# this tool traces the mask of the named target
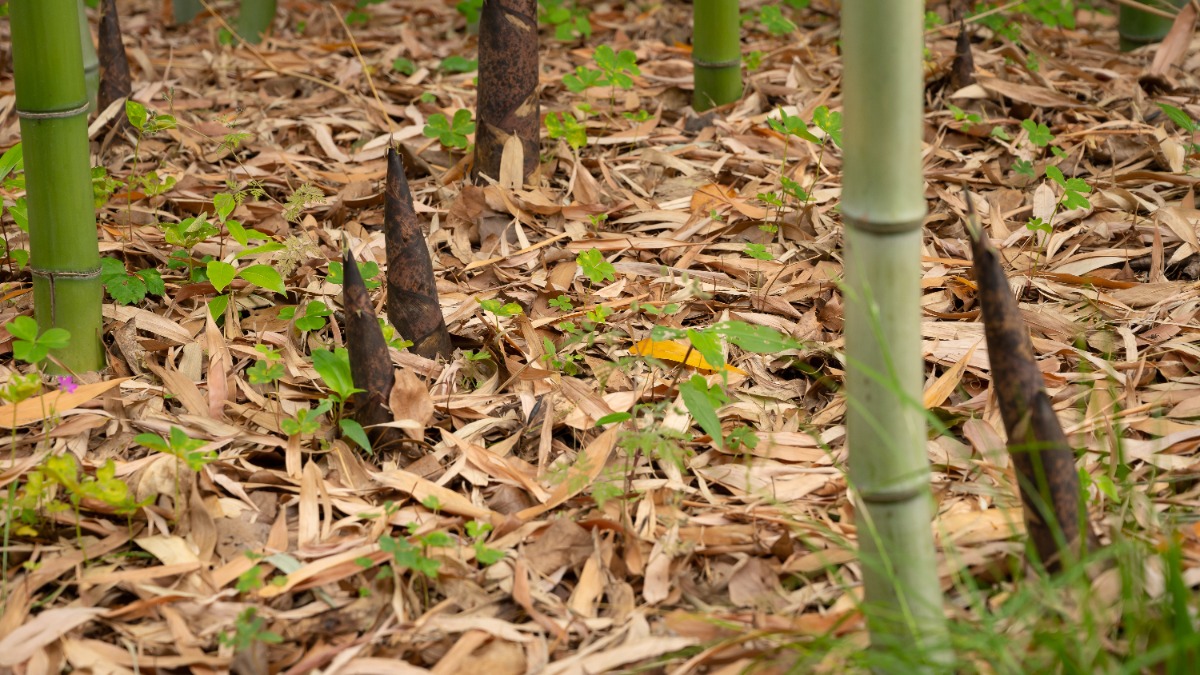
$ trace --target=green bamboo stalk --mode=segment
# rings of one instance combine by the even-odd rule
[[[172,0],[172,8],[174,23],[177,25],[182,25],[189,22],[205,10],[200,0]]]
[[[30,265],[32,270],[36,318],[41,329],[64,328],[71,334],[71,346],[54,354],[62,365],[74,372],[96,371],[106,364],[101,342],[102,319],[101,314],[102,290],[87,136],[87,93],[84,80],[81,47],[77,22],[62,23],[61,17],[78,13],[76,0],[13,0],[9,1],[16,102],[23,146],[30,233]]]
[[[89,102],[89,112],[96,113],[100,74],[100,67],[98,57],[89,27],[84,0],[78,0],[78,7],[83,65],[86,89]]]
[[[1156,14],[1140,10],[1124,4],[1120,6],[1118,27],[1120,38],[1120,48],[1125,52],[1149,44],[1159,42],[1166,36],[1173,24],[1173,20]],[[1173,14],[1190,0],[1139,0],[1142,4],[1169,12]]]
[[[842,211],[845,230],[847,413],[850,477],[860,503],[857,530],[865,587],[865,609],[873,647],[923,661],[932,670],[949,655],[931,526],[935,507],[930,492],[922,391],[924,377],[920,335],[920,262],[921,226],[925,212],[921,158],[923,87],[922,0],[846,0],[842,3],[843,83],[845,148]]]
[[[240,9],[237,25],[237,32],[242,39],[252,44],[258,44],[269,30],[276,14],[276,0],[241,0]]]
[[[739,17],[738,0],[694,0],[693,48],[694,80],[693,108],[698,112],[738,100],[744,91],[741,76],[741,56],[739,34]]]

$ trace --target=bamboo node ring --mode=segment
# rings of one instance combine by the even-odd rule
[[[692,60],[695,67],[716,69],[740,67],[741,63],[741,58],[739,57],[732,59],[720,61],[707,61],[693,56]]]
[[[71,109],[55,111],[28,111],[17,109],[16,113],[19,118],[26,119],[39,120],[60,119],[74,117],[87,112],[90,104],[86,101],[81,104]]]
[[[58,279],[89,279],[98,278],[102,271],[99,266],[90,270],[80,271],[56,270],[31,269],[31,276],[49,279],[52,282]]]

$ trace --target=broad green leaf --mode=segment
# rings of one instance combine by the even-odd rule
[[[104,283],[105,289],[116,303],[123,305],[135,305],[144,299],[148,289],[146,283],[138,276],[125,274],[122,267],[122,274],[111,277]]]
[[[211,316],[216,320],[220,320],[224,315],[229,303],[230,297],[228,294],[222,294],[214,297],[208,304]]]
[[[1171,105],[1163,103],[1157,103],[1158,107],[1165,113],[1167,117],[1179,127],[1186,131],[1193,132],[1197,130],[1197,125],[1186,112],[1181,109]],[[0,174],[0,178],[2,178],[3,174]]]
[[[35,320],[31,317],[22,315],[16,317],[6,325],[6,329],[13,337],[30,342],[36,341],[38,334],[38,326]]]
[[[582,271],[592,282],[597,284],[607,280],[615,280],[615,269],[612,264],[605,260],[601,252],[594,248],[580,252],[577,256],[577,263]]]
[[[723,447],[723,435],[721,425],[717,413],[717,406],[725,401],[724,393],[719,384],[710,389],[704,377],[700,375],[693,375],[691,379],[679,384],[679,390],[686,408],[700,426],[712,439],[715,445]]]
[[[1066,180],[1063,173],[1057,166],[1051,165],[1047,165],[1045,168],[1045,175],[1061,186],[1066,188]]]
[[[236,258],[252,257],[260,254],[283,250],[287,247],[281,242],[270,241],[263,244],[245,250],[237,254]],[[252,237],[248,235],[248,239],[252,238],[256,239],[261,237]],[[256,232],[253,229],[246,232]]]
[[[145,283],[147,293],[159,296],[165,295],[165,283],[157,269],[151,268],[147,268],[137,272],[137,276]]]
[[[791,349],[799,349],[803,347],[803,343],[788,335],[766,326],[754,325],[739,321],[730,321],[716,324],[712,326],[712,330],[743,350],[754,353],[769,354]]]
[[[236,208],[237,204],[236,198],[232,194],[225,192],[214,195],[213,200],[214,207],[218,220],[223,222],[232,212]]]
[[[23,147],[21,143],[17,143],[6,151],[0,158],[0,181],[4,180],[11,173],[23,164]]]
[[[140,131],[144,130],[148,117],[148,111],[144,105],[132,99],[127,99],[125,104],[126,116],[131,125]]]
[[[286,289],[281,275],[275,268],[264,264],[259,264],[250,266],[240,271],[239,276],[247,281],[260,287],[269,290],[282,294],[286,294]]]
[[[12,343],[13,354],[16,359],[32,364],[38,363],[48,355],[49,349],[43,345],[33,342],[28,342],[21,340],[17,340]]]
[[[312,352],[313,365],[327,386],[340,397],[343,401],[349,398],[352,394],[363,390],[355,389],[350,367],[348,352],[342,347],[333,352],[323,349],[317,349]]]
[[[155,434],[149,433],[143,433],[135,436],[133,440],[138,444],[153,450],[165,453],[169,453],[170,449],[166,441],[161,437]]]
[[[615,412],[603,416],[596,421],[596,426],[605,426],[611,424],[623,422],[632,418],[632,414],[628,412]]]
[[[814,112],[813,120],[815,125],[826,133],[838,147],[842,147],[842,126],[843,122],[841,113],[832,111],[826,106],[819,106]]]
[[[725,364],[725,358],[720,343],[716,334],[712,332],[689,329],[686,334],[692,346],[714,370],[720,370]]]
[[[39,344],[54,350],[63,349],[69,345],[70,341],[70,332],[62,328],[53,327],[46,330],[38,339]]]
[[[239,221],[230,219],[224,223],[231,236],[242,246],[246,246],[249,241],[249,233]]]
[[[218,292],[222,292],[227,287],[237,275],[237,268],[230,264],[219,260],[212,260],[207,263],[206,270],[209,281]]]
[[[339,421],[339,425],[343,435],[344,436],[351,439],[370,454],[374,453],[368,437],[364,429],[360,423],[351,419],[344,418]]]

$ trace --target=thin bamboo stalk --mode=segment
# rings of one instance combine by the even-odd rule
[[[925,212],[921,159],[922,109],[922,4],[920,0],[845,0],[842,5],[843,83],[845,133],[844,188],[841,207],[845,226],[847,413],[850,477],[860,503],[857,527],[865,590],[865,609],[873,647],[911,656],[933,671],[946,655],[946,635],[931,527],[934,504],[930,492],[924,414],[922,407],[923,362],[921,354],[919,298],[921,227]]]
[[[738,0],[694,0],[693,35],[694,92],[693,108],[698,112],[738,100],[742,96],[741,61]]]
[[[1125,51],[1131,50],[1145,45],[1161,41],[1168,33],[1174,22],[1174,18],[1166,18],[1160,13],[1153,13],[1122,4],[1119,10],[1119,20],[1118,27],[1120,38],[1120,48]],[[1173,14],[1179,9],[1190,0],[1141,0],[1141,4]]]
[[[87,99],[79,35],[63,35],[63,30],[78,31],[78,22],[62,23],[61,17],[77,14],[76,0],[10,0],[10,14],[16,101],[24,153],[30,236],[30,264],[32,269],[36,319],[43,330],[52,327],[65,328],[71,335],[70,347],[53,354],[65,368],[77,372],[98,370],[106,364],[101,343],[101,310],[102,290],[87,137]]]
[[[78,7],[82,56],[86,90],[89,102],[89,112],[95,112],[97,107],[98,92],[100,80],[100,65],[96,49],[92,37],[87,18],[84,0],[78,0]]]
[[[476,117],[477,127],[473,174],[477,179],[480,174],[499,180],[503,149],[508,138],[515,136],[520,140],[522,153],[522,178],[527,177],[538,165],[540,118],[537,92],[538,76],[537,0],[484,0],[479,25],[479,80]]]
[[[276,0],[241,0],[240,9],[237,25],[237,31],[241,38],[252,44],[259,44],[264,36],[270,29],[276,13]]]

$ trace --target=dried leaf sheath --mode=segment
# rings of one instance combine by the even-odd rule
[[[539,156],[538,137],[540,126],[539,103],[537,95],[538,61],[537,0],[485,0],[480,18],[479,41],[479,83],[476,114],[477,128],[473,175],[482,174],[499,180],[500,164],[505,141],[514,134],[521,140],[523,148],[523,175],[527,176],[536,168]]]
[[[413,342],[412,351],[427,358],[448,357],[453,350],[441,311],[430,257],[420,222],[415,212],[401,159],[394,149],[389,148],[387,155],[388,166],[385,195],[385,229],[387,264],[387,313],[390,321],[402,337]]]
[[[343,302],[346,313],[346,340],[354,386],[365,391],[356,394],[351,398],[354,419],[365,427],[392,421],[393,417],[387,406],[394,379],[393,368],[386,343],[374,312],[365,284],[353,255],[347,249],[343,258],[344,269]],[[386,445],[395,430],[385,428],[381,429],[368,429],[368,435],[374,447]]]
[[[1056,568],[1064,558],[1060,545],[1065,544],[1069,557],[1078,554],[1080,542],[1079,484],[1074,455],[1045,391],[1041,373],[1037,367],[1031,340],[995,250],[978,227],[968,227],[971,234],[974,266],[993,380],[1008,438],[1008,445],[1018,476],[1027,529],[1040,559],[1050,569]]]
[[[99,57],[101,68],[101,81],[98,96],[98,109],[103,110],[115,101],[130,96],[132,89],[131,76],[126,52],[123,44],[119,17],[114,0],[104,0],[102,4],[102,12],[99,25]]]

